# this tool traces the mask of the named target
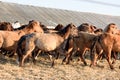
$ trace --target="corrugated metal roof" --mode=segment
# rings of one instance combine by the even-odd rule
[[[23,23],[28,23],[28,21],[33,20],[37,20],[41,22],[46,25],[51,26],[55,26],[60,23],[64,25],[68,25],[67,24],[72,22],[73,23],[78,26],[81,24],[86,22],[94,25],[100,27],[98,28],[103,28],[108,24],[112,22],[118,24],[116,25],[120,26],[120,16],[112,16],[96,14],[92,13],[88,13],[82,12],[72,11],[57,9],[49,8],[39,7],[24,5],[16,4],[12,3],[0,2],[0,21],[7,21],[11,22],[20,21],[18,22],[25,24]]]

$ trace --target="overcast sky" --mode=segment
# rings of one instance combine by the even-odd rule
[[[56,8],[60,9],[64,9],[76,11],[87,12],[102,14],[108,15],[119,16],[120,16],[120,0],[103,0],[105,1],[101,0],[0,0],[0,1],[9,2],[22,4],[27,5],[31,5],[43,7]]]

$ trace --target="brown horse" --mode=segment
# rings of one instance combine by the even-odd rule
[[[119,31],[117,25],[115,23],[111,23],[109,24],[105,27],[104,32],[110,33],[113,34],[119,34]]]
[[[99,44],[100,44],[102,48],[105,53],[104,53],[106,56],[106,58],[108,62],[111,69],[115,69],[114,68],[111,61],[111,54],[112,50],[114,52],[120,52],[120,45],[119,38],[120,40],[120,35],[113,34],[107,33],[102,34],[100,35],[98,40],[97,40]]]
[[[95,34],[99,34],[103,33],[103,29],[99,28],[94,31]]]
[[[114,34],[119,35],[119,30],[117,29],[117,25],[115,23],[111,23],[107,25],[104,30],[105,33]],[[104,53],[102,48],[101,46],[101,50],[102,52],[100,54],[94,55],[94,59],[92,60],[92,64],[90,65],[94,65],[97,59],[102,58],[102,56],[105,56],[106,54],[105,51]],[[117,58],[117,54],[116,53],[118,52],[111,51],[111,58],[113,58],[113,62],[111,63],[115,63],[115,61]],[[97,41],[94,45],[94,50],[96,46],[97,47],[99,45],[100,48],[100,45]],[[95,50],[98,52],[100,49],[99,47],[99,50]],[[103,32],[103,34],[104,34],[104,33]],[[97,44],[98,45],[96,45],[96,44]],[[93,49],[92,48],[92,50],[93,50]],[[92,52],[91,51],[91,53],[92,53]],[[105,54],[105,55],[104,55],[104,54]]]
[[[66,48],[67,53],[65,58],[63,60],[64,63],[67,59],[67,62],[66,62],[68,65],[70,58],[71,60],[71,56],[73,52],[80,52],[76,55],[80,55],[81,58],[85,65],[87,65],[87,64],[84,58],[84,54],[85,54],[87,50],[89,50],[91,45],[93,44],[91,43],[87,42],[89,43],[84,43],[85,40],[86,42],[91,39],[92,41],[92,37],[88,37],[88,35],[93,35],[97,34],[98,35],[102,33],[104,31],[102,29],[98,29],[94,26],[87,23],[85,23],[81,24],[78,28],[78,29],[80,37],[79,38],[80,40],[78,42],[80,43],[79,46],[73,44],[77,43],[77,41],[73,41],[75,40],[73,39],[77,40],[77,38],[75,39],[75,37],[69,37],[68,40],[67,44],[65,50]],[[84,45],[84,44],[88,44],[88,45]],[[89,45],[89,47],[87,46]],[[82,48],[83,46],[83,50]],[[91,33],[93,34],[90,34]]]
[[[0,30],[11,31],[13,31],[14,30],[11,23],[7,22],[0,22]]]
[[[79,52],[78,55],[79,55],[81,60],[82,60],[85,65],[87,65],[87,64],[84,58],[84,55],[87,49],[88,51],[91,47],[93,43],[95,38],[97,35],[96,34],[92,34],[84,32],[80,32],[79,31],[78,36],[72,37],[73,36],[69,37],[69,38],[67,43],[65,49],[67,52],[65,58],[63,60],[64,63],[66,60],[66,64],[69,64],[69,62],[74,51],[78,51]]]
[[[61,31],[59,30],[63,29],[64,26],[62,24],[58,24],[55,28],[54,30]]]
[[[81,31],[90,33],[94,33],[94,32],[96,28],[96,27],[87,23],[82,23],[79,27],[78,25],[78,30]]]
[[[12,31],[0,31],[0,49],[3,50],[12,51],[14,54],[16,51],[17,43],[21,36],[23,36],[23,35],[35,32],[39,32],[43,33],[44,32],[40,26],[39,27],[39,22],[35,21],[32,21],[32,22],[27,25],[27,26],[20,30]]]
[[[53,29],[51,29],[47,28],[49,29],[44,32],[46,33],[52,33],[57,32],[63,29],[65,27],[61,24],[59,24]]]
[[[44,34],[38,33],[34,33],[27,35],[28,36],[24,39],[26,40],[25,45],[25,53],[22,53],[22,55],[18,53],[18,58],[19,58],[18,60],[20,61],[19,66],[23,66],[24,62],[25,59],[29,56],[31,56],[32,51],[37,47],[39,50],[47,52],[53,51],[57,51],[62,48],[60,47],[65,44],[64,43],[64,42],[68,37],[70,35],[76,35],[77,33],[77,29],[75,25],[71,23],[72,24],[69,24],[64,28],[58,32],[56,33],[42,33]],[[54,61],[53,59],[52,66],[54,65]],[[21,44],[23,41],[25,40],[21,41]]]

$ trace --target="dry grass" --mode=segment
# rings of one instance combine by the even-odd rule
[[[27,63],[26,62],[24,67],[19,67],[16,63],[15,59],[13,58],[5,58],[7,59],[0,58],[0,79],[3,80],[120,80],[120,71],[119,67],[120,61],[117,60],[116,64],[115,65],[115,70],[110,70],[108,64],[106,60],[103,60],[99,62],[99,66],[92,68],[88,66],[84,66],[82,62],[76,62],[76,59],[68,65],[62,64],[61,65],[62,58],[58,59],[56,62],[55,66],[52,69],[51,67],[51,63],[47,57],[45,57],[41,56],[37,61],[36,65],[33,65],[32,62]],[[89,66],[90,63],[90,60],[87,60]]]

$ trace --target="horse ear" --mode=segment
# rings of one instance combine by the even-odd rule
[[[40,25],[38,21],[33,21],[30,23],[30,27],[31,25],[32,27],[38,25]]]

